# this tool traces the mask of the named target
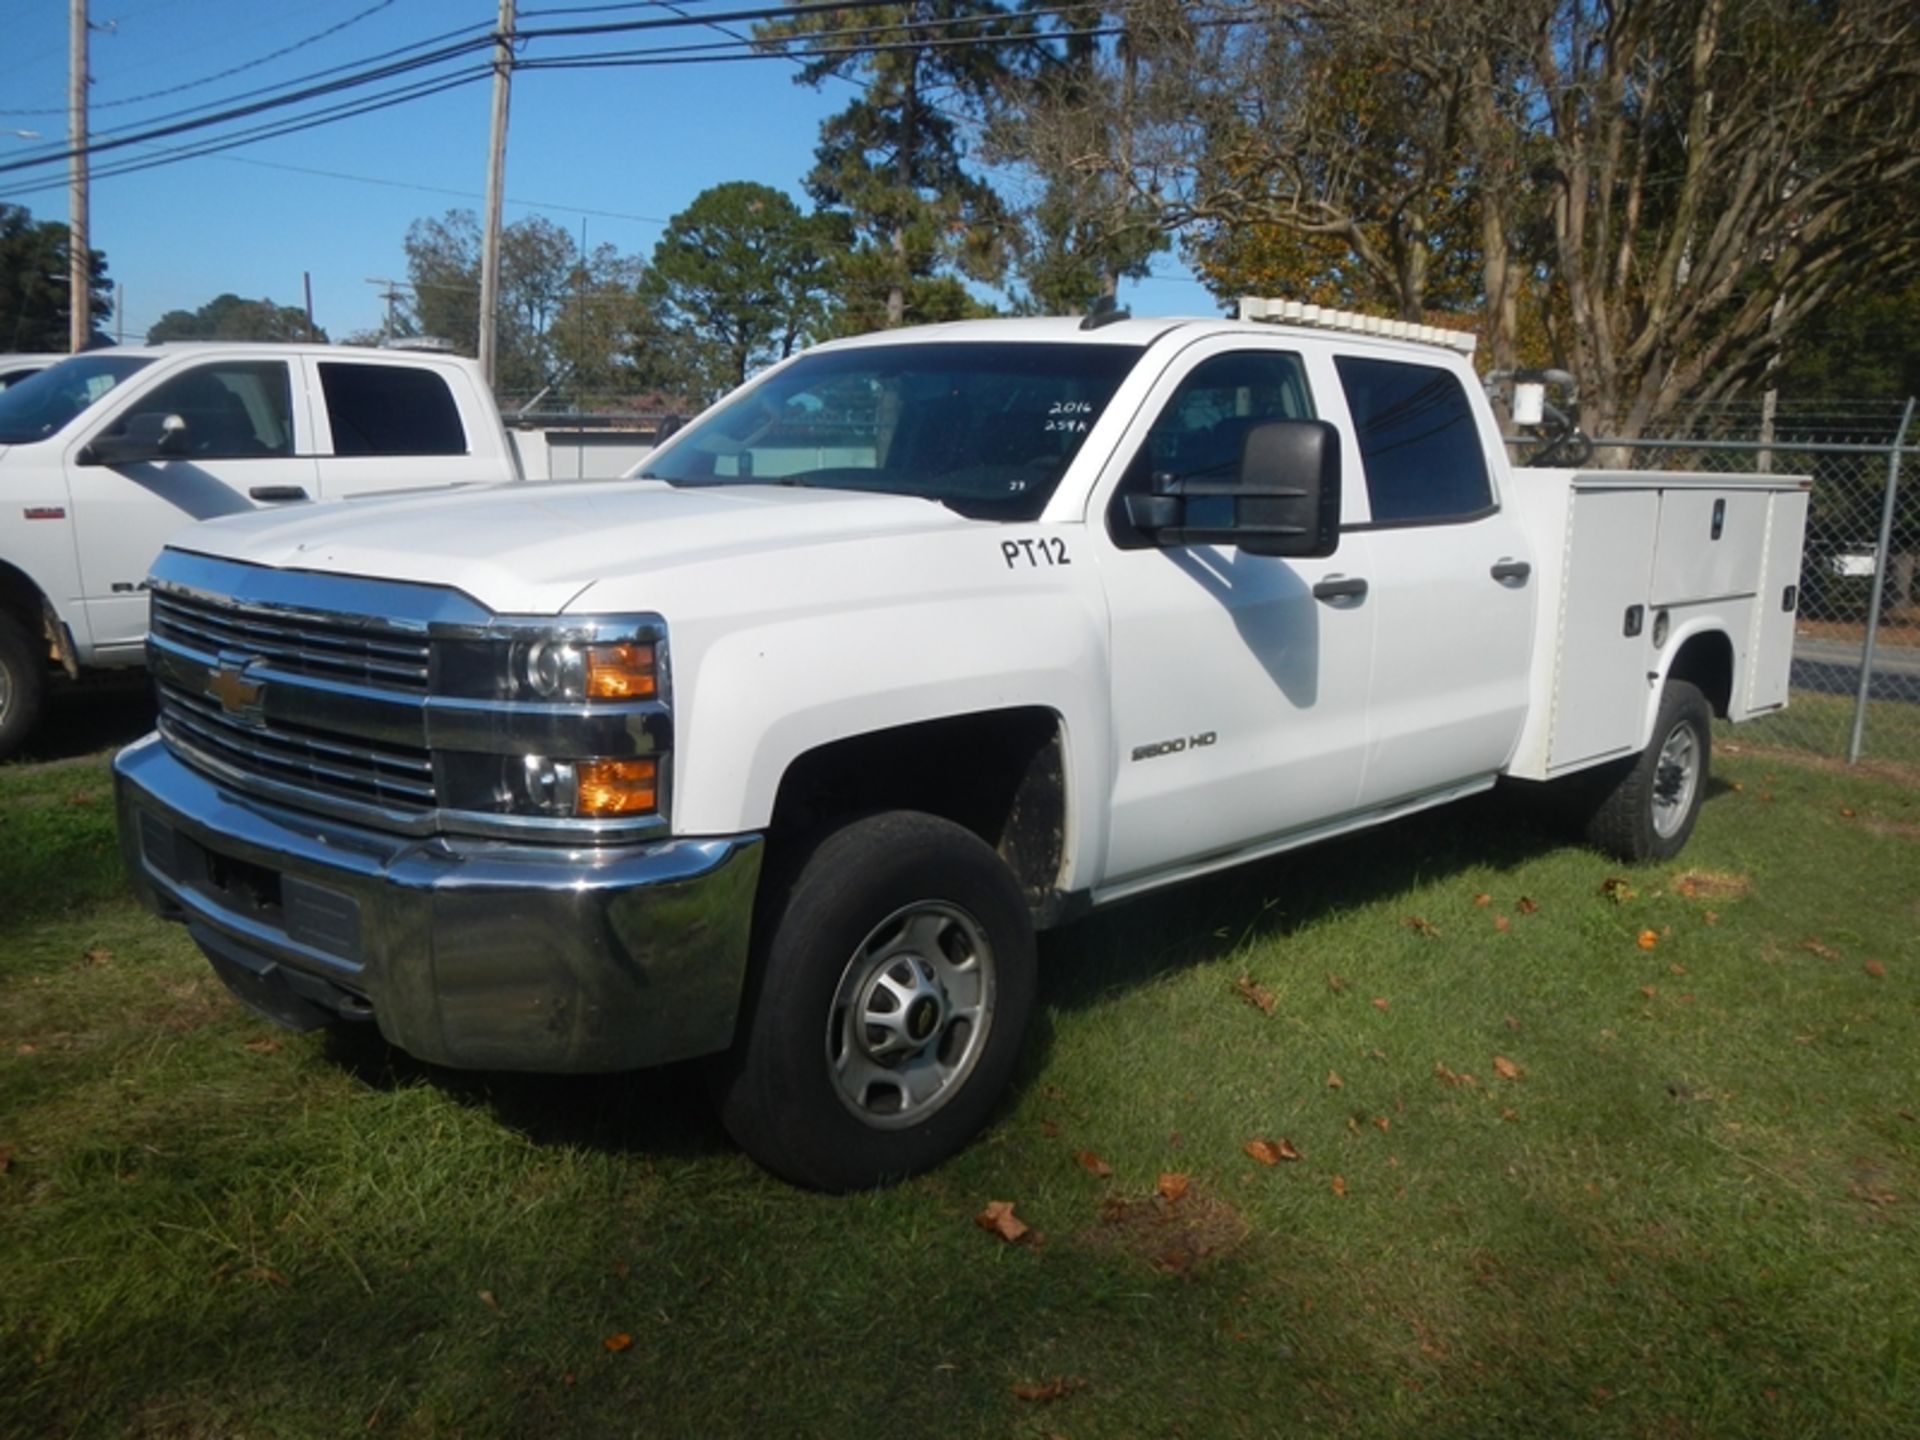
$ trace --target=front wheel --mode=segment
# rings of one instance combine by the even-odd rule
[[[1035,941],[1020,886],[995,852],[970,832],[940,818],[914,812],[890,812],[854,821],[812,846],[792,869],[770,876],[757,927],[754,982],[735,1046],[711,1071],[720,1117],[737,1142],[764,1167],[796,1183],[832,1192],[868,1187],[925,1170],[960,1149],[984,1125],[1017,1060],[1034,992]]]
[[[1626,861],[1639,862],[1671,858],[1681,850],[1693,829],[1707,787],[1710,765],[1711,711],[1702,693],[1688,681],[1669,680],[1665,686],[1650,745],[1637,757],[1602,777],[1603,789],[1589,819],[1586,833],[1591,844]]]
[[[10,756],[25,740],[38,719],[43,702],[47,668],[45,659],[36,650],[23,627],[9,615],[0,614],[0,760]]]

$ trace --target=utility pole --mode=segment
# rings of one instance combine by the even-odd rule
[[[305,303],[306,339],[311,342],[317,338],[317,332],[314,322],[312,288],[310,271],[303,271],[303,284]]]
[[[391,340],[395,334],[396,308],[399,298],[399,282],[389,278],[370,278],[365,282],[385,287],[383,296],[386,306],[382,335],[383,342]]]
[[[478,358],[486,384],[491,388],[496,382],[496,312],[498,295],[504,166],[512,59],[512,34],[515,21],[515,0],[500,0],[493,67],[491,134],[486,190],[478,324]]]
[[[70,0],[69,138],[71,155],[69,212],[70,290],[70,353],[80,353],[91,338],[91,278],[88,191],[87,129],[88,47],[89,29],[87,0]]]

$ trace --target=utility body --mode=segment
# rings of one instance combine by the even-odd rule
[[[863,1185],[935,1164],[983,1124],[1016,1059],[1033,987],[1034,932],[1110,901],[1517,780],[1559,781],[1582,798],[1595,840],[1633,860],[1669,855],[1685,841],[1705,791],[1711,715],[1739,721],[1784,705],[1808,487],[1800,478],[1514,470],[1459,337],[1366,334],[1314,315],[1309,324],[1166,320],[974,322],[839,341],[778,365],[671,437],[625,483],[486,490],[227,519],[176,536],[152,576],[160,730],[117,758],[123,843],[136,888],[163,914],[185,921],[235,991],[289,1025],[367,1020],[402,1049],[450,1065],[579,1071],[706,1056],[723,1120],[752,1153],[780,1174],[829,1189]]]

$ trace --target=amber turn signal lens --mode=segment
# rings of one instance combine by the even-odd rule
[[[640,642],[590,646],[586,653],[585,694],[587,698],[628,699],[647,699],[655,696],[657,689],[654,645]]]
[[[633,760],[594,760],[577,762],[576,768],[576,814],[593,817],[634,815],[654,812],[657,802],[657,763],[652,759]]]

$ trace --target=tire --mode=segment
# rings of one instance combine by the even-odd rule
[[[37,652],[27,633],[13,616],[0,614],[0,761],[13,754],[24,742],[38,720],[44,699],[47,664]]]
[[[749,995],[734,1048],[709,1068],[720,1119],[739,1145],[765,1168],[797,1184],[833,1193],[870,1187],[925,1171],[961,1149],[985,1124],[1017,1061],[1035,990],[1035,941],[1029,911],[1012,873],[994,851],[968,830],[930,815],[900,810],[854,820],[800,853],[789,870],[770,874],[756,921],[756,954]]]
[[[1671,858],[1681,850],[1694,828],[1710,774],[1711,711],[1702,693],[1689,682],[1669,679],[1664,688],[1651,742],[1641,754],[1603,778],[1603,789],[1587,821],[1587,838],[1590,844],[1621,859],[1636,863]]]

